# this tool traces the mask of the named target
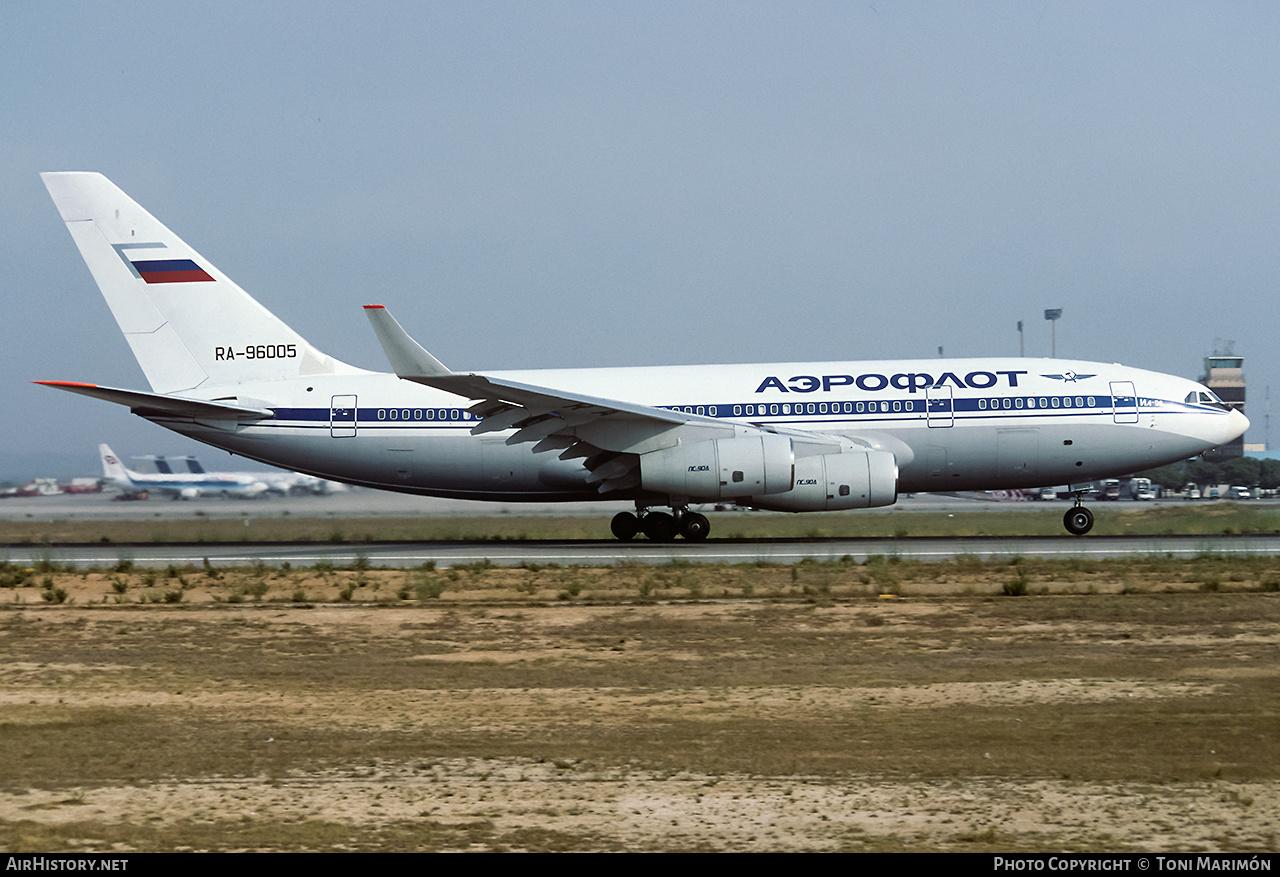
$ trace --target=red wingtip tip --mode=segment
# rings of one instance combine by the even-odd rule
[[[97,388],[95,384],[80,382],[58,381],[33,381],[32,383],[49,386],[62,387],[82,387]]]
[[[365,305],[363,309],[385,309],[385,306],[381,305]]]

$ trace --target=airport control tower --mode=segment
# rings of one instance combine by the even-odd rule
[[[1204,359],[1205,374],[1198,380],[1215,392],[1230,408],[1244,412],[1245,404],[1245,381],[1242,370],[1243,358],[1231,354],[1228,346],[1228,353],[1209,356]],[[1243,456],[1244,435],[1229,443],[1212,449],[1203,453],[1201,457],[1207,460],[1224,460]]]

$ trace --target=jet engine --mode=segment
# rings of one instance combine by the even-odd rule
[[[791,439],[779,435],[762,434],[742,437],[708,440],[679,445],[640,455],[641,486],[646,490],[681,497],[703,500],[782,493],[791,489],[795,464]]]
[[[743,504],[762,509],[799,512],[857,509],[890,505],[896,501],[898,473],[895,455],[890,452],[875,450],[859,450],[842,453],[803,457],[795,460],[794,487],[787,492],[768,495],[751,495]]]

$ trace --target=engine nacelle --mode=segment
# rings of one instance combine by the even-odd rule
[[[690,499],[712,499],[775,494],[792,489],[795,462],[790,439],[779,435],[763,434],[736,438],[716,439],[679,445],[640,455],[641,486],[647,490]]]
[[[856,509],[890,505],[896,501],[898,472],[895,455],[887,451],[867,450],[799,458],[795,462],[794,487],[788,492],[764,496],[751,496],[747,504],[762,509],[800,512]]]

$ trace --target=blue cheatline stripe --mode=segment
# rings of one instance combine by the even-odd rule
[[[824,424],[910,423],[925,420],[927,414],[938,416],[952,415],[967,420],[1003,420],[1081,417],[1110,418],[1115,411],[1138,409],[1152,414],[1205,413],[1210,409],[1183,403],[1145,398],[1141,406],[1134,397],[1088,396],[1037,396],[1014,397],[970,397],[953,399],[950,409],[944,404],[928,404],[925,398],[879,400],[854,403],[828,402],[826,413],[819,409],[821,403],[783,402],[664,406],[655,407],[713,418],[751,421]],[[462,408],[381,407],[358,407],[356,417],[360,428],[381,427],[469,427],[480,421]],[[282,408],[275,409],[275,420],[327,425],[331,422],[352,425],[350,410],[334,419],[330,408]],[[1011,407],[1003,407],[1006,399]]]

